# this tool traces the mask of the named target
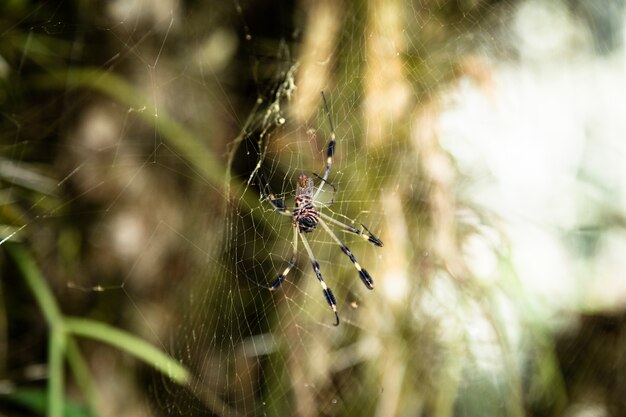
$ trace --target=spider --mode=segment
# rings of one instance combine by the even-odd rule
[[[372,233],[365,225],[361,224],[363,231],[340,221],[320,211],[316,201],[324,183],[329,184],[336,193],[336,189],[331,183],[327,181],[331,170],[336,143],[336,136],[329,108],[323,91],[321,93],[330,128],[330,139],[326,147],[326,163],[323,177],[313,174],[321,180],[316,192],[314,186],[314,180],[310,177],[303,173],[298,176],[295,195],[295,207],[288,209],[285,205],[284,199],[278,198],[272,193],[267,182],[260,180],[264,189],[262,199],[268,202],[276,212],[292,218],[293,232],[293,254],[286,267],[269,288],[271,292],[278,289],[297,261],[298,243],[299,237],[312,263],[313,269],[322,288],[325,299],[336,317],[335,327],[340,323],[335,295],[325,282],[310,245],[305,235],[316,230],[320,224],[323,228],[340,247],[342,251],[350,260],[358,272],[361,280],[368,289],[372,290],[374,286],[373,280],[368,271],[361,267],[350,250],[337,236],[330,228],[330,224],[341,228],[346,231],[357,235],[377,246],[382,247],[384,243]]]

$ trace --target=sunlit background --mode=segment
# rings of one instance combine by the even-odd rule
[[[620,102],[626,87],[625,79],[622,5],[618,2],[577,2],[584,13],[575,14],[562,2],[520,2],[505,29],[498,33],[505,43],[497,48],[511,48],[518,59],[501,59],[496,48],[491,47],[491,56],[480,61],[480,83],[473,83],[470,75],[445,94],[445,99],[449,106],[441,115],[441,143],[455,158],[462,172],[478,179],[465,193],[475,203],[491,210],[501,218],[514,250],[513,261],[525,287],[554,311],[562,309],[620,310],[624,304],[623,258],[620,254],[624,243],[620,225],[624,210],[625,171],[624,108]],[[477,275],[493,275],[493,265],[484,254],[469,252]],[[481,250],[479,244],[469,250]]]

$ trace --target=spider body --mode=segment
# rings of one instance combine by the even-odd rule
[[[309,233],[315,230],[319,223],[319,214],[313,202],[313,179],[302,173],[299,177],[296,191],[295,206],[292,217],[294,227],[297,227],[300,232]]]
[[[370,290],[374,288],[373,278],[357,261],[356,257],[331,229],[329,224],[340,227],[343,231],[355,234],[377,246],[382,247],[384,243],[369,231],[364,225],[359,229],[336,219],[320,211],[321,206],[316,206],[316,200],[322,188],[322,183],[328,184],[336,191],[335,187],[327,181],[330,173],[336,145],[336,136],[330,115],[330,111],[323,92],[321,92],[330,127],[330,139],[326,147],[326,159],[324,175],[320,177],[314,173],[320,180],[320,186],[315,190],[313,179],[304,174],[300,174],[297,181],[295,196],[295,205],[292,210],[287,208],[283,199],[274,195],[260,173],[258,174],[263,190],[263,198],[280,214],[291,217],[293,228],[293,252],[287,266],[268,289],[275,291],[284,281],[287,275],[295,265],[297,259],[298,241],[302,242],[309,257],[314,271],[323,291],[324,298],[335,314],[336,319],[335,326],[339,325],[339,316],[337,312],[337,303],[335,295],[325,282],[318,263],[309,244],[305,234],[315,231],[320,224],[324,230],[340,247],[342,251],[349,259],[356,269],[363,284]]]

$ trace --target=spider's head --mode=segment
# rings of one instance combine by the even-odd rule
[[[298,180],[298,185],[303,188],[306,188],[308,184],[309,178],[306,174],[303,173],[299,175]]]

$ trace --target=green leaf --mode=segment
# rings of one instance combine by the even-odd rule
[[[46,414],[48,401],[48,396],[46,390],[41,389],[22,389],[9,394],[0,396],[0,403],[16,405],[42,416]],[[88,407],[71,403],[65,403],[63,417],[97,417]]]
[[[187,369],[174,359],[167,354],[145,341],[133,335],[103,323],[94,320],[72,317],[65,317],[65,327],[68,332],[75,335],[98,340],[116,347],[133,355],[166,375],[178,383],[183,385],[188,383],[190,379],[190,375]]]

